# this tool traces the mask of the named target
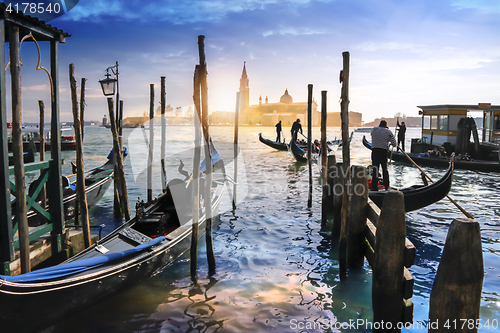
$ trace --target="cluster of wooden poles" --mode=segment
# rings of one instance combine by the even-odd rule
[[[327,231],[329,218],[333,217],[332,234],[332,246],[337,246],[341,281],[346,281],[348,270],[357,270],[363,268],[365,256],[373,269],[372,302],[374,314],[373,323],[373,332],[391,331],[400,332],[403,325],[412,324],[413,314],[413,305],[411,301],[414,280],[408,269],[414,262],[416,249],[406,236],[406,224],[403,192],[391,190],[386,193],[381,210],[368,199],[368,171],[366,167],[358,166],[350,166],[350,145],[348,136],[349,72],[349,52],[343,52],[343,69],[340,74],[341,91],[342,152],[343,163],[337,163],[334,155],[328,156],[326,142],[326,91],[322,91],[321,112],[321,152],[322,208],[321,229]],[[444,247],[443,253],[432,289],[428,325],[429,331],[439,332],[458,329],[464,323],[478,323],[482,284],[484,274],[480,231],[478,222],[471,219],[469,214],[455,202],[449,198],[468,218],[455,219],[451,224]],[[308,207],[312,207],[311,124],[312,85],[308,86],[308,139],[309,185]],[[476,332],[478,326],[474,324],[467,327],[467,331]],[[393,328],[388,329],[388,323]],[[380,325],[383,321],[386,325]]]

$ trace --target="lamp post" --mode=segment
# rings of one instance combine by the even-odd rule
[[[119,96],[118,63],[116,60],[116,64],[107,68],[106,71],[106,78],[99,80],[104,96],[111,96],[116,94],[116,114],[115,119],[110,119],[110,122],[114,122],[115,126],[118,136],[118,144],[119,150],[118,154],[122,154],[123,145],[122,130],[122,114],[119,109]],[[114,216],[117,218],[121,218],[122,214],[120,206],[120,202],[118,198],[118,190],[117,183],[115,177],[114,186]],[[118,167],[118,159],[115,155],[114,174],[116,178]],[[110,78],[111,74],[115,76],[115,78]],[[124,179],[119,181],[125,181]]]
[[[116,109],[116,120],[114,120],[117,128],[121,128],[121,118],[122,116],[119,111],[119,85],[118,74],[119,76],[118,67],[118,61],[116,61],[116,64],[107,68],[106,71],[106,78],[99,80],[104,96],[108,96],[115,95],[116,90],[116,103],[115,101]],[[115,76],[115,78],[110,78],[111,74]],[[110,121],[114,121],[111,118]],[[121,130],[119,135],[121,136]],[[111,71],[112,74],[108,73]],[[121,137],[120,139],[121,142]]]

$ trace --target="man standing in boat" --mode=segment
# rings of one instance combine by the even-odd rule
[[[281,142],[281,138],[282,126],[282,122],[281,120],[275,125],[276,127],[276,142]]]
[[[399,118],[397,118],[397,127],[399,127],[398,137],[397,141],[397,145],[399,145],[400,146],[402,151],[406,150],[405,149],[405,139],[406,127],[405,122],[401,122],[401,125],[399,122]]]
[[[299,130],[302,135],[303,133],[302,126],[300,122],[300,119],[298,119],[292,124],[291,130],[291,134],[292,138],[297,132],[298,134]]]
[[[379,166],[383,167],[382,168],[383,184],[388,191],[389,185],[389,174],[387,170],[387,152],[390,144],[395,147],[397,147],[397,143],[393,134],[387,127],[387,123],[385,120],[381,120],[379,126],[375,127],[371,130],[372,144],[372,156],[373,176],[372,181],[371,190],[378,191],[378,178]]]

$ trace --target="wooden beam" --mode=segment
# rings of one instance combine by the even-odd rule
[[[62,189],[61,156],[61,138],[60,129],[59,106],[59,69],[58,65],[59,55],[59,41],[51,41],[51,74],[53,85],[53,94],[51,104],[51,158],[49,170],[49,179],[47,183],[47,190],[49,203],[49,212],[52,217],[53,228],[52,235],[53,237],[52,242],[54,255],[62,250],[61,237],[64,232],[64,215]]]
[[[9,191],[4,190],[10,188],[8,159],[7,130],[6,92],[5,66],[0,66],[0,154],[0,188],[5,189],[0,192],[0,263],[3,263],[0,273],[4,275],[10,275],[10,271],[9,262],[14,260],[14,248],[12,244],[12,228],[11,207]],[[5,41],[5,20],[0,17],[0,40]],[[0,50],[0,64],[5,64],[5,49],[3,46]]]
[[[12,113],[12,148],[15,172],[15,178],[16,214],[20,244],[21,272],[26,273],[31,271],[30,263],[29,230],[27,216],[25,177],[23,154],[23,146],[21,134],[22,122],[21,89],[20,51],[19,38],[19,28],[13,25],[10,30],[9,41],[9,46],[11,63],[10,67],[11,77]]]

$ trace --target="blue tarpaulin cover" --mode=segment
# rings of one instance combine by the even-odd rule
[[[11,282],[29,282],[55,279],[82,272],[111,262],[129,255],[137,253],[143,250],[156,245],[160,243],[166,239],[163,235],[150,241],[137,246],[134,248],[120,252],[108,254],[92,258],[84,259],[50,267],[27,273],[16,276],[6,276],[0,275],[0,279],[1,279]]]
[[[213,147],[211,151],[212,159],[212,164],[214,164],[221,160],[221,157],[217,151]],[[201,172],[205,172],[205,167],[206,163],[205,160],[203,160],[200,166],[200,170]]]

